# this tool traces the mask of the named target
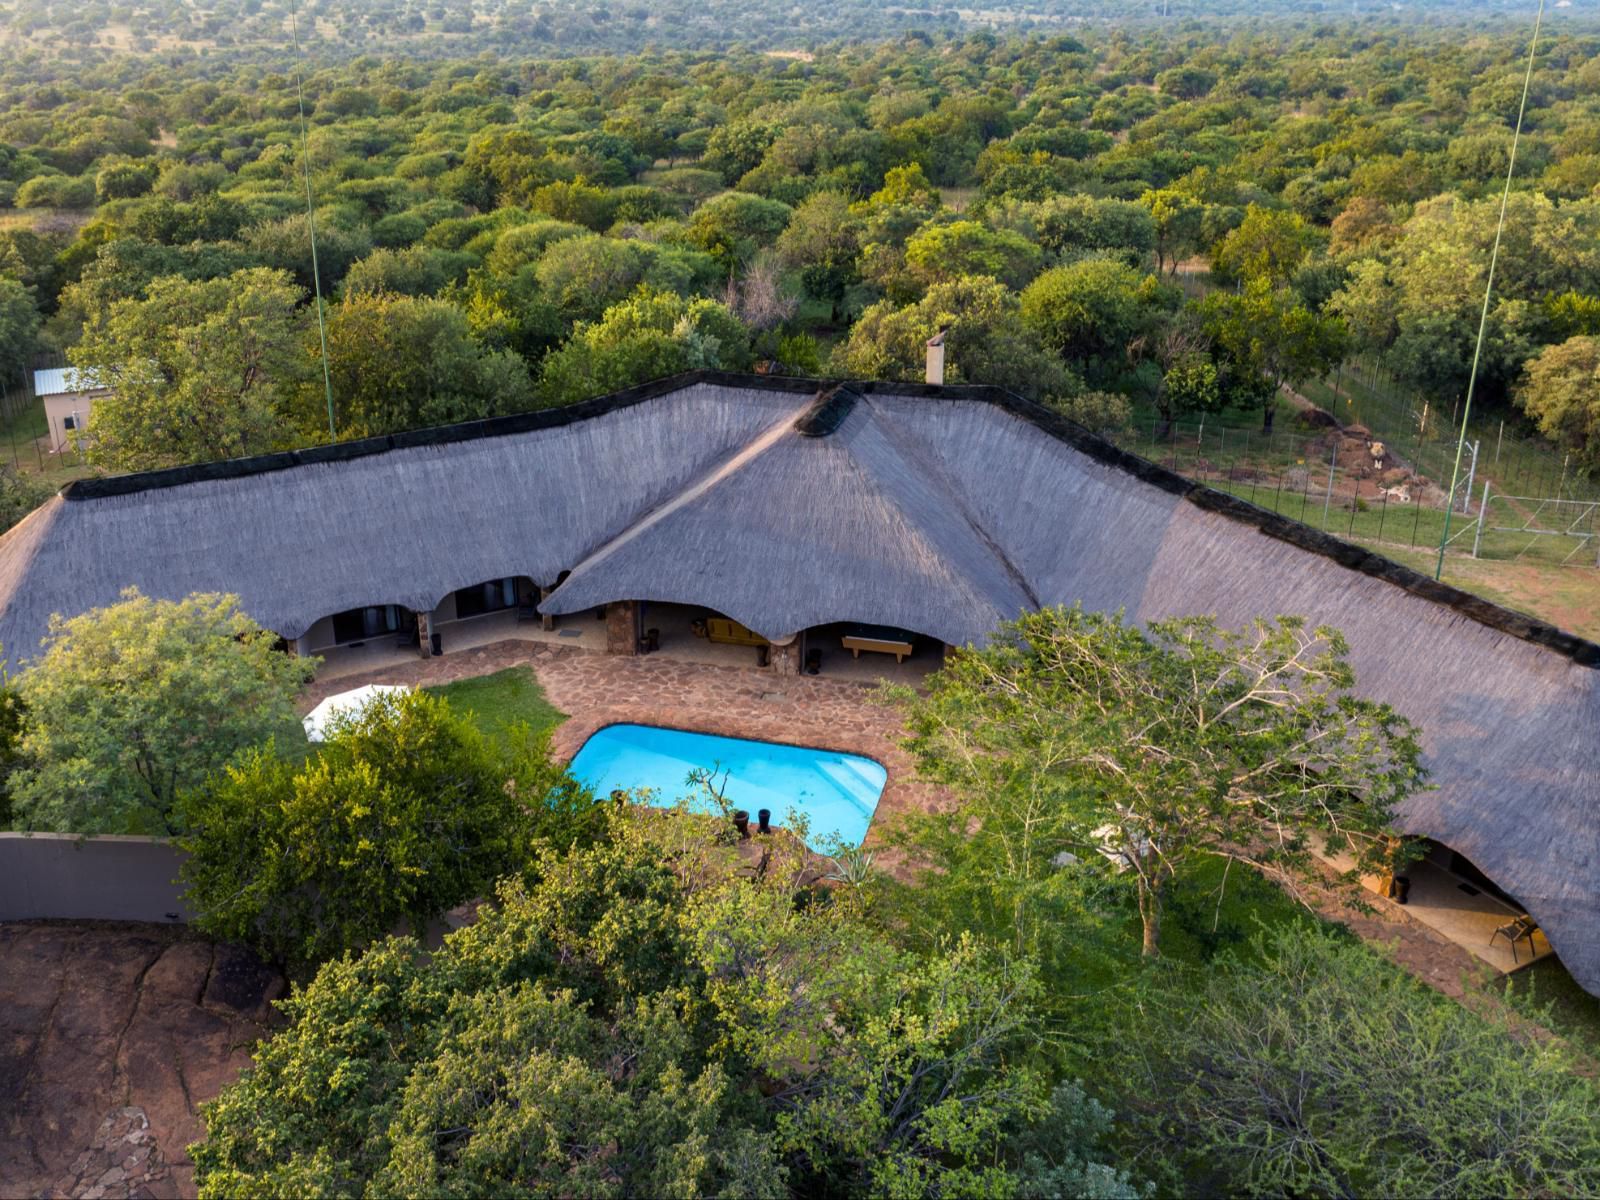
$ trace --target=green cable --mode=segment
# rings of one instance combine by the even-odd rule
[[[290,0],[291,27],[296,63],[296,79],[305,184],[307,199],[308,227],[311,249],[314,287],[330,437],[330,441],[337,441],[322,294],[320,287],[320,272],[315,242],[314,209],[309,158],[309,144],[303,92],[303,74],[297,26],[295,0]]]
[[[1509,159],[1500,212],[1488,270],[1484,300],[1462,417],[1435,574],[1436,581],[1441,579],[1446,547],[1448,541],[1455,494],[1458,486],[1468,420],[1470,415],[1491,300],[1492,289],[1505,220],[1520,134],[1523,123],[1545,0],[1540,0],[1529,52],[1524,84]]]

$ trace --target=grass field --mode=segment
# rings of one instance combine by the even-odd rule
[[[1517,973],[1503,978],[1497,985],[1513,1008],[1557,1033],[1570,1039],[1591,1056],[1600,1055],[1600,998],[1590,994],[1574,981],[1557,958],[1546,958]]]
[[[522,665],[492,674],[425,689],[446,699],[455,710],[469,717],[489,736],[504,739],[517,724],[525,725],[535,734],[551,730],[566,719],[566,715],[549,703],[531,668]]]
[[[53,488],[75,479],[87,477],[94,472],[77,453],[51,454],[45,444],[48,430],[42,401],[36,399],[9,417],[0,414],[0,465],[39,479]]]

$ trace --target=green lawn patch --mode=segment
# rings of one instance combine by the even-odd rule
[[[424,689],[445,698],[455,710],[472,719],[486,735],[503,739],[515,725],[524,724],[535,734],[552,730],[568,717],[549,703],[531,668],[519,666],[482,676]]]
[[[1578,1048],[1591,1055],[1600,1055],[1600,999],[1584,990],[1572,977],[1557,958],[1550,956],[1498,982],[1511,1006],[1524,1015],[1539,1022],[1558,1034],[1571,1039]]]

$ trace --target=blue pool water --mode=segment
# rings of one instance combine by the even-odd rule
[[[872,759],[835,752],[621,723],[601,729],[588,739],[570,764],[571,773],[602,797],[617,789],[654,789],[653,803],[665,807],[692,793],[686,778],[694,768],[719,769],[719,782],[726,778],[726,799],[735,807],[748,811],[754,828],[760,808],[771,809],[773,823],[782,825],[788,809],[806,814],[810,823],[808,842],[815,850],[831,847],[835,840],[847,846],[858,846],[864,838],[887,779],[886,769]]]

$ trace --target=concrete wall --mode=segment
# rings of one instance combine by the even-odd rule
[[[177,875],[185,853],[168,840],[127,836],[78,837],[73,835],[0,833],[0,920],[59,918],[166,922],[191,919],[192,911],[182,900]]]

